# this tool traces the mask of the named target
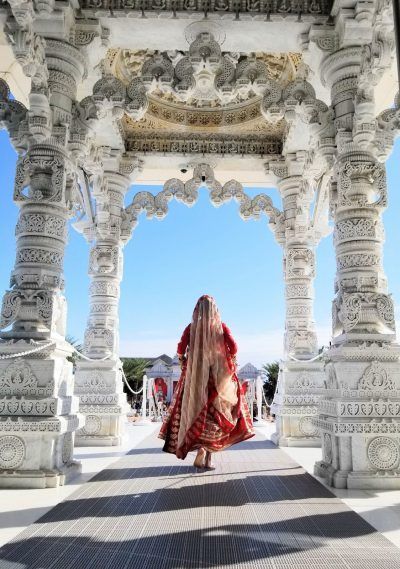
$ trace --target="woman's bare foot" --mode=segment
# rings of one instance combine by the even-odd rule
[[[204,468],[205,464],[206,452],[204,448],[200,447],[197,452],[197,454],[196,458],[194,462],[194,466],[197,468]]]
[[[210,470],[215,470],[215,467],[212,461],[212,453],[208,451],[206,451],[205,462],[205,468],[209,469]]]

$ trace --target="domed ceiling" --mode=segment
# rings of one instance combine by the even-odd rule
[[[260,146],[258,150],[254,147],[252,152],[273,153],[279,148],[274,143],[281,145],[286,126],[284,118],[271,123],[261,114],[261,103],[266,86],[270,80],[284,87],[295,78],[302,63],[301,54],[294,53],[282,54],[251,53],[247,54],[221,52],[217,43],[211,38],[200,38],[192,43],[188,52],[160,52],[144,50],[109,49],[104,62],[104,72],[115,76],[128,86],[136,76],[146,85],[147,105],[144,112],[137,116],[125,114],[122,120],[124,137],[130,150],[145,150],[162,151],[182,151],[182,143],[195,140],[197,144],[208,141],[203,151],[208,152],[210,140],[217,144],[213,152],[223,152],[228,141],[243,142],[242,153],[247,153],[245,146],[252,143]],[[240,144],[235,148],[227,148],[227,151],[240,151]]]

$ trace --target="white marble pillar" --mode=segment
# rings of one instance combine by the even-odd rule
[[[106,161],[106,167],[113,165],[114,169],[105,169],[101,183],[95,191],[97,207],[95,228],[87,234],[95,238],[90,249],[89,274],[91,278],[89,293],[90,312],[84,338],[84,354],[93,361],[82,360],[78,361],[75,379],[75,394],[79,395],[81,413],[85,416],[85,426],[77,433],[76,442],[77,446],[112,446],[121,444],[126,422],[127,406],[121,373],[121,362],[119,358],[119,305],[120,287],[123,271],[123,243],[121,239],[121,220],[124,196],[130,185],[133,168],[128,168],[128,158],[118,153]]]
[[[322,432],[323,460],[316,465],[315,473],[326,478],[331,485],[341,488],[400,488],[400,414],[400,378],[399,347],[395,342],[394,308],[383,267],[382,252],[384,237],[382,214],[387,204],[387,192],[384,166],[377,161],[374,145],[374,104],[372,91],[374,72],[370,69],[367,83],[364,75],[376,61],[365,60],[365,50],[356,43],[353,47],[344,47],[327,55],[322,63],[322,79],[331,90],[332,105],[335,115],[337,158],[330,199],[335,228],[334,239],[337,268],[333,306],[333,331],[332,346],[327,355],[327,390],[320,405],[318,425]]]
[[[284,250],[283,266],[286,306],[284,349],[285,357],[281,363],[277,388],[270,411],[276,416],[276,432],[273,436],[273,441],[282,446],[320,446],[319,432],[311,420],[317,413],[317,406],[321,389],[324,383],[323,363],[316,361],[310,362],[318,353],[318,347],[315,323],[313,316],[314,288],[314,281],[316,269],[315,254],[315,247],[321,236],[320,228],[316,229],[311,222],[309,210],[312,194],[303,179],[304,153],[288,157],[285,163],[269,167],[282,176],[278,182],[283,204],[283,219],[275,227],[275,237]]]
[[[81,51],[67,41],[48,38],[45,42],[31,31],[32,23],[27,16],[22,25],[10,19],[10,32],[20,39],[14,47],[18,59],[32,79],[29,111],[25,112],[15,101],[9,101],[10,116],[5,120],[14,144],[20,153],[15,179],[14,200],[20,209],[16,230],[17,245],[15,265],[11,275],[11,286],[3,298],[1,321],[0,364],[0,487],[54,487],[65,482],[65,478],[79,471],[79,465],[73,461],[74,432],[82,425],[82,419],[78,412],[78,401],[73,395],[72,364],[65,359],[72,351],[65,341],[66,302],[62,292],[64,287],[63,272],[64,253],[67,237],[67,221],[73,201],[72,187],[70,175],[74,167],[69,148],[69,128],[72,118],[72,108],[78,84],[84,75],[85,61]],[[18,358],[6,359],[14,354],[23,354]],[[32,43],[23,43],[29,36]],[[7,104],[3,97],[3,109]],[[34,353],[28,352],[44,347]],[[35,51],[30,50],[34,42]]]

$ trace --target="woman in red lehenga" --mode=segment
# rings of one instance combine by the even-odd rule
[[[237,346],[227,326],[222,322],[214,298],[204,294],[198,301],[194,309],[192,321],[185,329],[177,349],[179,359],[181,363],[182,372],[171,403],[162,426],[159,437],[165,440],[163,451],[175,454],[177,458],[184,459],[191,450],[198,450],[194,466],[201,468],[212,468],[211,453],[219,451],[254,436],[252,420],[236,374],[236,358]]]

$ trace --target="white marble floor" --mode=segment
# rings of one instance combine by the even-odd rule
[[[128,423],[126,438],[122,446],[114,447],[79,447],[75,448],[74,458],[82,463],[82,473],[67,484],[58,488],[36,489],[0,490],[0,547],[9,541],[28,526],[34,522],[57,504],[66,498],[95,475],[142,442],[149,434],[160,428],[160,424],[154,423],[138,426]]]
[[[400,548],[400,491],[346,490],[335,489],[327,486],[334,494],[342,500],[345,504],[356,512],[394,544]],[[313,471],[314,465],[316,461],[321,460],[321,450],[317,448],[307,448],[281,447],[288,455],[324,485],[324,479],[314,476]],[[268,439],[275,429],[274,423],[266,423],[264,428],[256,429],[259,431],[263,431]]]

